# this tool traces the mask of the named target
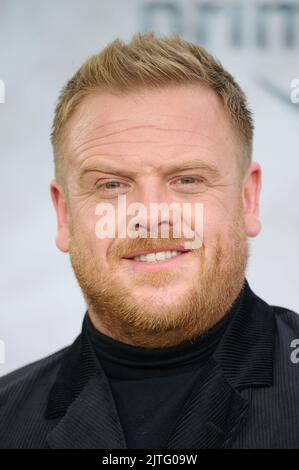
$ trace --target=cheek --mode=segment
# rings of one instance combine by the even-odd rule
[[[233,241],[237,238],[242,237],[242,233],[244,232],[243,225],[242,213],[234,208],[232,208],[230,212],[219,208],[219,209],[205,213],[204,217],[203,232],[203,239],[206,247],[212,246],[220,244],[225,245],[229,249]]]
[[[89,255],[87,256],[93,257],[95,262],[99,265],[100,264],[102,269],[107,263],[107,251],[112,241],[108,239],[99,239],[95,232],[94,226],[91,227],[85,227],[85,230],[80,232],[80,238],[77,244],[79,251],[80,249],[80,239],[81,241],[81,247],[88,251]]]
[[[107,261],[107,252],[111,243],[111,240],[104,239],[100,240],[96,237],[91,240],[91,249],[95,257],[97,263],[100,263],[101,267],[102,268],[103,268],[108,264]]]
[[[206,208],[203,215],[203,234],[204,242],[207,243],[212,242],[219,238],[220,235],[221,239],[228,231],[231,222],[232,221],[228,220],[227,212],[220,209],[207,210]]]
[[[98,221],[98,217],[95,212],[95,207],[91,207],[91,205],[84,204],[80,204],[72,208],[72,227],[76,234],[88,242],[89,245],[95,243],[96,240],[98,240],[96,232],[96,225]]]

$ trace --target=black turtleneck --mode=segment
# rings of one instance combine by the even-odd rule
[[[92,323],[87,312],[86,319],[87,329],[92,345],[108,379],[124,433],[128,448],[134,448],[153,449],[164,448],[182,408],[188,398],[198,376],[207,373],[208,360],[213,354],[233,315],[238,311],[243,293],[243,288],[230,310],[221,321],[205,334],[195,339],[176,346],[160,349],[148,349],[129,345],[116,340],[98,331]]]

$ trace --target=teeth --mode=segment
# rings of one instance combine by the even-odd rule
[[[136,261],[140,261],[154,263],[168,259],[177,256],[181,254],[181,252],[175,251],[161,251],[163,252],[151,253],[144,255],[139,256],[132,258]]]

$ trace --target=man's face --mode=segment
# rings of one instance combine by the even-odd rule
[[[60,229],[56,243],[62,250],[70,252],[71,262],[87,303],[91,318],[96,326],[105,333],[129,343],[149,347],[171,346],[204,332],[221,319],[236,298],[243,284],[248,254],[247,235],[254,236],[258,232],[248,218],[248,211],[257,216],[257,209],[253,206],[258,196],[260,169],[256,166],[251,168],[244,186],[240,174],[239,156],[241,149],[222,104],[212,91],[196,86],[179,86],[155,90],[145,90],[116,95],[100,92],[86,97],[67,124],[65,148],[67,153],[66,182],[68,189],[68,203],[63,205],[63,192],[56,183],[52,183],[52,196],[60,218]],[[132,255],[142,251],[177,251],[175,247],[182,247],[187,238],[173,238],[173,218],[159,220],[158,229],[167,223],[170,233],[169,238],[150,238],[151,216],[149,206],[153,203],[190,203],[194,209],[197,202],[203,204],[203,238],[201,248],[178,254],[169,260],[153,263],[132,259]],[[118,195],[125,195],[127,205],[138,202],[149,209],[147,218],[141,217],[137,228],[141,226],[148,234],[147,238],[118,238],[117,234],[112,238],[101,239],[96,236],[95,228],[99,218],[95,208],[102,203],[110,203],[117,210]],[[194,230],[194,211],[191,225]]]

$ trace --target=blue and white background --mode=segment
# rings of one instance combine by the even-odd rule
[[[82,296],[71,269],[68,256],[59,252],[55,245],[56,221],[50,199],[49,184],[53,176],[53,162],[49,136],[54,107],[60,89],[87,57],[97,52],[117,36],[127,40],[136,31],[152,30],[165,34],[180,32],[185,38],[205,45],[235,76],[246,92],[255,115],[256,128],[254,157],[263,167],[263,188],[261,200],[262,233],[251,241],[251,254],[247,277],[253,290],[269,303],[284,306],[299,312],[298,282],[299,278],[299,154],[299,104],[291,100],[291,82],[299,78],[299,1],[251,0],[213,0],[209,1],[191,0],[162,1],[138,0],[0,0],[0,221],[1,225],[0,262],[0,361],[0,375],[53,352],[69,344],[79,332],[85,309]]]

